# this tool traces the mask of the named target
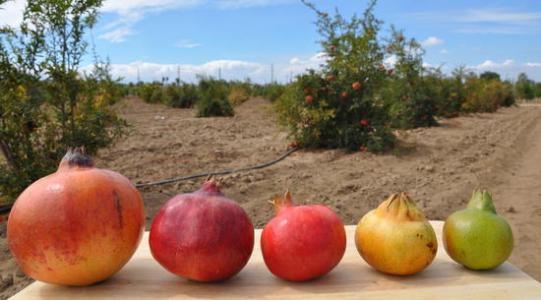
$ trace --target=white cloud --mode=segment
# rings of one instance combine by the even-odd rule
[[[436,38],[438,37],[429,37],[429,38],[422,42],[421,45],[425,47],[429,47],[439,45],[444,43],[445,42],[441,39]]]
[[[524,66],[531,67],[541,67],[541,63],[534,63],[528,62],[524,64],[526,65]]]
[[[149,82],[156,80],[160,80],[164,77],[169,77],[171,82],[176,78],[179,71],[181,80],[188,82],[193,82],[197,80],[197,75],[204,75],[218,77],[219,71],[223,79],[230,80],[242,80],[249,78],[256,83],[266,83],[270,82],[271,76],[271,64],[266,64],[255,62],[236,60],[217,60],[199,64],[163,64],[139,61],[126,64],[111,64],[111,72],[114,77],[122,77],[124,82],[136,82],[139,71],[141,81]],[[303,73],[308,69],[319,69],[320,65],[325,63],[327,57],[323,51],[314,55],[305,57],[300,56],[290,57],[285,57],[274,61],[273,66],[273,77],[275,81],[282,82],[287,82],[295,76]],[[88,72],[92,71],[92,65],[83,67],[81,71]]]
[[[517,78],[520,73],[525,73],[532,79],[536,81],[541,81],[541,63],[533,63],[529,62],[523,63],[518,63],[512,59],[507,59],[502,62],[498,62],[490,60],[487,60],[478,65],[474,66],[470,66],[469,68],[481,73],[485,71],[491,71],[499,73],[503,79],[509,79],[513,80]]]
[[[489,7],[481,9],[469,9],[448,11],[430,12],[420,12],[403,15],[410,20],[446,27],[451,31],[460,33],[473,34],[536,34],[541,32],[541,12],[517,12],[515,9],[507,7]]]
[[[130,26],[120,26],[113,29],[113,30],[99,36],[99,38],[107,39],[108,40],[113,43],[120,43],[125,41],[125,37],[131,35],[135,33],[131,28]]]
[[[243,79],[253,73],[261,72],[260,69],[265,66],[258,63],[235,60],[217,60],[198,65],[192,64],[162,64],[138,61],[127,64],[111,64],[111,72],[114,77],[122,77],[127,82],[135,82],[139,72],[141,80],[148,81],[161,80],[162,77],[168,77],[172,80],[177,77],[178,72],[180,71],[181,80],[191,82],[195,81],[197,75],[204,75],[217,77],[220,69],[224,79]],[[88,72],[93,69],[90,64],[81,70]]]
[[[0,26],[7,25],[14,27],[18,26],[22,22],[23,18],[23,13],[26,5],[26,1],[17,0],[19,1],[9,1],[0,6]]]
[[[297,57],[294,57],[289,60],[289,64],[285,66],[282,66],[282,69],[285,74],[289,74],[293,73],[293,74],[297,75],[303,72],[307,69],[319,69],[321,65],[325,63],[327,56],[325,52],[319,52],[312,56],[307,59],[303,60]],[[277,66],[280,67],[280,65]]]
[[[390,56],[384,59],[383,63],[388,67],[394,67],[398,60],[397,56],[393,54],[393,55]]]
[[[223,9],[235,9],[251,7],[262,6],[281,4],[294,2],[296,0],[220,0],[222,1],[217,1],[218,8],[219,7]]]
[[[116,43],[125,41],[125,37],[136,33],[133,27],[136,23],[144,19],[150,14],[154,14],[169,10],[178,9],[184,9],[204,5],[209,5],[221,9],[238,9],[257,6],[262,6],[291,3],[295,0],[220,0],[216,1],[204,0],[156,0],[152,1],[144,0],[106,0],[102,8],[103,12],[116,14],[119,18],[101,28],[108,31],[106,33],[99,35],[99,38],[105,39]]]
[[[508,59],[501,63],[498,63],[491,60],[486,60],[482,63],[478,65],[473,67],[475,69],[480,69],[499,68],[513,66],[515,63],[516,62],[512,59]]]
[[[441,49],[439,52],[442,54],[447,54],[450,52],[446,49]]]
[[[132,0],[128,1],[122,0],[106,0],[103,5],[102,12],[117,14],[118,19],[105,25],[102,29],[109,31],[100,35],[99,38],[106,39],[112,42],[116,43],[125,41],[125,37],[136,33],[133,29],[134,25],[145,18],[150,14],[157,13],[168,10],[191,7],[202,4],[203,0],[157,0],[153,1],[139,0]]]
[[[200,47],[204,45],[197,43],[192,43],[187,40],[180,40],[174,45],[177,47],[181,48],[185,48],[190,49]]]

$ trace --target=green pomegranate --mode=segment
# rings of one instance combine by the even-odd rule
[[[449,216],[445,222],[443,230],[443,239],[445,250],[452,259],[470,269],[475,270],[483,270],[495,268],[507,260],[512,251],[514,243],[512,231],[508,223],[502,218],[497,215],[491,196],[487,191],[474,190],[473,195],[466,209],[458,211]]]

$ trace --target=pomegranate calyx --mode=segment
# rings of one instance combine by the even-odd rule
[[[476,209],[492,213],[497,214],[496,210],[493,204],[492,198],[490,193],[486,190],[474,189],[473,194],[471,199],[467,206],[467,209]]]
[[[70,148],[60,162],[59,169],[66,168],[72,168],[76,167],[81,168],[92,168],[94,165],[92,158],[86,154],[84,147],[77,147],[74,149]]]
[[[284,197],[282,197],[278,195],[274,195],[274,197],[273,201],[269,201],[269,202],[275,209],[275,214],[278,215],[281,211],[290,207],[293,207],[294,205],[290,191],[287,189],[285,193]]]
[[[199,191],[199,192],[207,194],[221,194],[220,190],[221,184],[221,179],[217,180],[215,176],[211,175],[209,175],[206,180],[205,182]]]
[[[389,197],[386,201],[381,204],[378,210],[381,217],[397,221],[397,222],[412,221],[421,221],[425,220],[425,218],[421,211],[418,209],[413,199],[407,192],[404,192],[400,194],[394,194]]]

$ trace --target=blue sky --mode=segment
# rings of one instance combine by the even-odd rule
[[[325,60],[319,53],[321,49],[316,42],[319,38],[314,24],[315,14],[297,0],[137,0],[129,1],[105,0],[99,22],[92,31],[98,53],[103,57],[109,57],[112,63],[114,75],[124,77],[126,81],[136,81],[138,69],[141,79],[147,81],[168,77],[175,78],[179,69],[183,80],[192,81],[197,73],[217,76],[220,69],[223,79],[241,79],[249,77],[256,82],[264,83],[270,81],[270,64],[274,65],[276,79],[284,81],[308,68],[315,68]],[[387,34],[390,23],[404,30],[407,37],[414,37],[423,44],[426,51],[425,64],[432,66],[443,66],[443,70],[448,72],[458,65],[466,65],[477,73],[489,70],[500,73],[503,78],[514,79],[522,71],[533,79],[541,82],[541,0],[450,1],[406,0],[380,0],[376,8],[376,16],[384,21],[383,34]],[[312,0],[319,9],[333,13],[335,6],[343,15],[362,14],[366,5],[366,0]],[[19,12],[24,6],[24,2],[16,1],[5,6],[5,10],[0,12],[0,23],[16,24],[21,21]]]

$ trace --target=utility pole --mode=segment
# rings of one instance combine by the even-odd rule
[[[177,66],[177,84],[180,85],[180,66]]]
[[[271,85],[274,81],[274,66],[275,65],[271,64]]]

